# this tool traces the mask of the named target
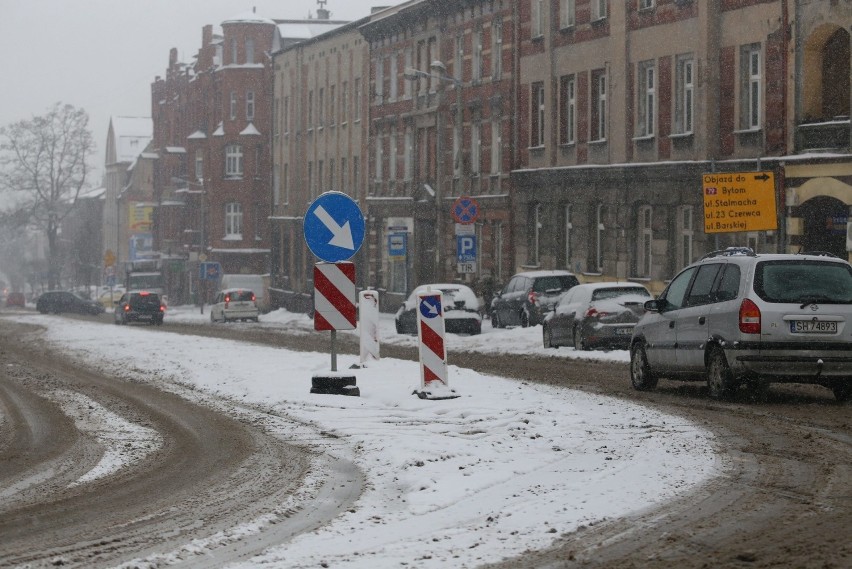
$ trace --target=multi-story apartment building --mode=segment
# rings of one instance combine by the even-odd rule
[[[363,93],[369,74],[368,45],[357,29],[364,20],[346,23],[321,18],[305,25],[304,41],[281,46],[273,55],[274,68],[273,185],[271,226],[273,245],[272,268],[272,296],[282,305],[295,310],[310,309],[313,294],[312,267],[317,260],[306,247],[303,222],[309,203],[326,191],[340,191],[355,199],[365,211],[366,168],[363,161],[367,151],[367,110]],[[358,255],[358,282],[365,287],[367,249],[363,246]],[[318,14],[327,17],[327,12],[320,10]]]
[[[626,2],[569,0],[530,0],[521,4],[519,137],[522,167],[514,172],[517,260],[523,267],[568,268],[590,279],[637,279],[657,288],[679,268],[709,250],[728,245],[749,245],[762,250],[823,249],[846,257],[846,225],[852,198],[849,134],[849,32],[852,14],[847,3],[832,1],[807,2],[752,0],[701,2],[686,0],[631,0]],[[702,172],[774,171],[778,196],[777,229],[750,233],[705,234],[703,221]]]
[[[409,2],[377,14],[360,28],[370,45],[369,119],[370,125],[368,205],[371,284],[387,291],[386,304],[400,303],[411,288],[421,283],[459,280],[469,282],[486,278],[503,280],[513,271],[511,234],[512,204],[511,170],[517,165],[515,130],[517,73],[517,42],[520,3],[498,0],[462,2]],[[476,238],[477,248],[473,273],[458,273],[471,268],[471,263],[458,264],[457,235],[470,232]],[[458,224],[452,214],[454,202],[461,197],[470,198],[477,206],[474,224]],[[399,239],[405,239],[405,254],[400,254]]]
[[[166,75],[152,83],[152,112],[154,123],[154,146],[159,156],[155,177],[158,205],[155,217],[155,248],[168,258],[180,257],[185,260],[184,282],[177,288],[193,293],[209,294],[213,291],[198,279],[199,262],[219,262],[223,274],[269,274],[271,246],[269,221],[272,211],[272,52],[289,42],[304,39],[302,28],[309,22],[311,27],[329,29],[317,20],[299,21],[265,19],[251,12],[222,22],[220,35],[209,25],[202,30],[202,44],[192,64],[178,62],[176,49],[171,51]]]

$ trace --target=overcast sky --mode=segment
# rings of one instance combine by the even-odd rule
[[[247,12],[255,6],[258,15],[274,19],[299,19],[316,16],[318,5],[315,0],[0,0],[0,54],[0,75],[3,85],[0,95],[0,126],[43,114],[57,101],[86,109],[90,117],[90,129],[97,145],[94,164],[98,169],[93,185],[99,185],[103,169],[106,135],[111,116],[150,116],[150,87],[155,77],[165,75],[170,48],[177,47],[180,60],[189,62],[201,45],[202,27],[207,24],[219,25],[222,21]],[[328,0],[325,6],[336,20],[354,20],[367,16],[373,6],[398,5],[403,0]]]

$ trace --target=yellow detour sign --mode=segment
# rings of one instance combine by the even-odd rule
[[[116,257],[114,253],[110,248],[104,254],[104,265],[107,267],[113,266],[116,260]]]
[[[776,198],[774,176],[774,172],[729,172],[725,173],[706,173],[702,175],[703,185],[704,225],[705,233],[713,233],[770,230],[777,230]]]

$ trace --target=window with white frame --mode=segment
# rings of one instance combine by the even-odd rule
[[[242,238],[242,228],[243,214],[241,204],[237,202],[230,202],[225,205],[225,238]]]
[[[568,28],[574,26],[576,22],[575,0],[560,0],[560,28]]]
[[[760,44],[749,44],[741,49],[741,95],[740,99],[741,105],[741,129],[746,130],[758,130],[761,126],[762,86],[762,72]]]
[[[608,13],[607,8],[607,0],[591,0],[592,21],[598,20],[605,19]]]
[[[600,141],[606,140],[607,134],[607,82],[606,69],[592,71],[593,92],[592,119],[593,140]]]
[[[340,117],[341,123],[346,123],[348,118],[348,99],[349,95],[348,88],[348,81],[343,81],[341,85],[340,102]]]
[[[320,87],[318,91],[317,109],[318,121],[318,127],[325,127],[325,87]]]
[[[374,179],[379,183],[383,178],[383,167],[382,169],[383,161],[383,138],[382,133],[379,127],[377,127],[375,141],[376,141],[374,159]]]
[[[694,77],[695,65],[693,56],[691,54],[678,57],[676,64],[676,90],[675,113],[675,132],[681,134],[691,134],[693,131],[694,109],[694,94],[695,82]]]
[[[495,18],[492,22],[492,36],[491,34],[492,44],[491,52],[492,60],[492,66],[491,75],[493,79],[499,79],[502,74],[502,20],[499,18]]]
[[[255,114],[255,93],[252,91],[246,91],[246,119],[249,121],[253,121]]]
[[[576,78],[574,74],[560,77],[560,144],[574,144],[576,141],[576,111],[577,107],[576,86]]]
[[[242,177],[243,173],[243,149],[241,145],[235,144],[230,144],[225,147],[225,177]]]
[[[593,246],[592,251],[593,255],[591,268],[593,272],[603,272],[604,249],[605,241],[605,232],[606,228],[604,223],[605,215],[605,206],[602,204],[597,204],[595,211],[595,218],[593,238]]]
[[[564,259],[565,267],[570,271],[572,267],[572,259],[573,253],[572,249],[573,243],[573,222],[572,220],[573,208],[571,204],[563,204],[563,213],[564,249]]]
[[[376,61],[376,67],[375,65],[376,72],[374,94],[375,92],[375,100],[377,104],[381,104],[383,99],[384,89],[384,57],[379,56]]]
[[[353,113],[355,121],[359,121],[361,118],[362,94],[361,89],[361,78],[359,77],[354,79],[353,104]]]
[[[531,106],[530,147],[542,147],[545,143],[545,91],[543,82],[536,82],[531,85]]]
[[[411,180],[413,177],[413,167],[414,159],[413,155],[414,151],[413,144],[413,133],[411,125],[407,125],[405,129],[404,152],[404,180]]]
[[[544,25],[545,11],[544,0],[531,0],[532,4],[532,23],[531,36],[535,38],[543,36],[544,32]]]
[[[195,177],[196,180],[203,180],[203,150],[198,148],[195,152],[195,159],[194,163]]]
[[[490,155],[491,166],[490,170],[492,175],[501,173],[502,151],[501,118],[499,113],[493,109],[491,119],[491,157]]]
[[[309,90],[308,94],[307,109],[307,128],[312,129],[314,125],[313,120],[313,90]]]
[[[648,204],[639,208],[637,214],[636,256],[636,276],[641,277],[651,277],[652,253],[652,208]]]
[[[679,238],[677,262],[679,267],[686,266],[694,261],[694,210],[693,206],[680,206],[678,213],[678,232]]]
[[[336,103],[337,105],[336,96],[336,85],[329,85],[329,125],[336,125]]]
[[[646,61],[639,64],[638,109],[638,132],[640,136],[647,137],[653,136],[655,131],[655,110],[656,92],[655,61]]]
[[[655,0],[638,0],[638,6],[639,10],[652,9],[655,5]]]
[[[390,78],[389,99],[394,102],[398,96],[398,58],[397,54],[392,54],[389,59],[390,65],[389,80]]]
[[[230,100],[229,98],[230,103],[229,116],[231,120],[235,120],[237,116],[237,95],[235,91],[231,91],[230,94]]]
[[[453,68],[454,76],[460,80],[462,79],[463,75],[464,47],[464,35],[458,35],[455,39],[455,54]]]
[[[389,173],[389,179],[392,181],[397,178],[397,137],[396,126],[392,125],[390,128],[389,139],[389,165],[388,169]]]

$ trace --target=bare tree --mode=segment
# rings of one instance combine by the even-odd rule
[[[49,288],[58,286],[61,264],[61,257],[58,237],[62,221],[74,207],[82,189],[86,186],[89,171],[88,160],[94,151],[93,137],[88,128],[89,117],[85,110],[66,104],[56,103],[47,113],[0,128],[0,188],[18,197],[12,201],[19,208],[28,212],[31,222],[46,234],[48,244]]]

